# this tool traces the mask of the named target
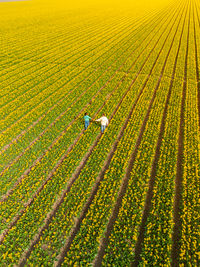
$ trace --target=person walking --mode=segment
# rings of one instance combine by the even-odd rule
[[[87,115],[87,114],[86,112],[84,117],[85,125],[85,131],[88,127],[91,119],[92,121],[92,118],[91,117]]]
[[[108,125],[109,122],[107,116],[106,118],[105,114],[103,114],[102,117],[94,121],[101,122],[101,133],[104,133],[105,129]]]

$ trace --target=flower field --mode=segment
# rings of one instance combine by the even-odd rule
[[[87,1],[75,0],[73,4],[63,0],[54,1],[37,0],[33,1],[0,2],[1,53],[0,58],[0,260],[0,266],[200,266],[200,98],[200,0],[176,0],[106,1]],[[85,112],[95,120],[105,114],[109,120],[109,124],[104,133],[100,133],[100,124],[92,121],[87,130],[84,130],[84,116]]]

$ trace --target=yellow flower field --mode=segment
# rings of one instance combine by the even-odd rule
[[[26,1],[0,1],[1,52],[0,57],[0,259],[0,266],[199,266],[200,260],[199,207],[200,175],[200,0],[123,0],[71,1],[57,0],[28,0]],[[100,124],[94,121],[105,114],[109,121],[104,133],[100,132]],[[86,112],[92,119],[87,129],[84,128],[84,116]]]

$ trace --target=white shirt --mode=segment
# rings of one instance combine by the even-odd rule
[[[108,121],[107,117],[103,116],[95,121],[98,121],[96,122],[100,121],[101,123],[101,125],[106,126],[108,125]]]

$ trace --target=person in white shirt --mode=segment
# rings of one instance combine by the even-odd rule
[[[104,133],[106,126],[108,126],[109,121],[108,120],[108,119],[105,115],[104,113],[103,116],[100,118],[94,121],[101,122],[101,133]]]

